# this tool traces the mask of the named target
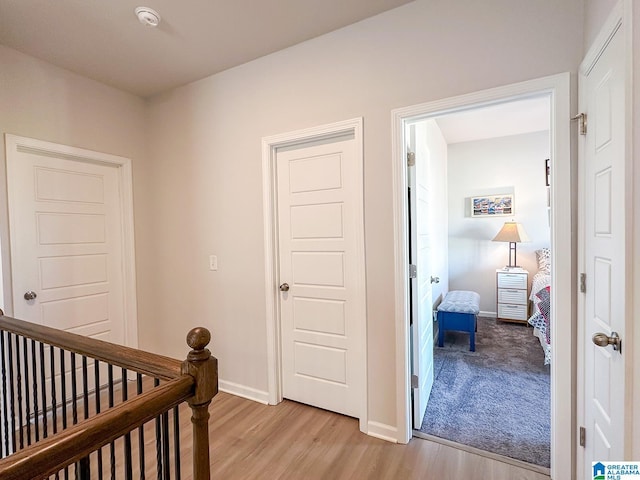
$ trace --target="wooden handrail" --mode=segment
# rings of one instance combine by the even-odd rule
[[[135,397],[10,455],[0,462],[0,479],[7,480],[30,478],[44,478],[85,457],[96,450],[185,401],[190,405],[192,411],[194,480],[210,480],[208,428],[208,407],[218,390],[218,375],[217,360],[206,347],[212,338],[207,328],[198,327],[191,330],[186,339],[191,350],[184,362],[170,358],[70,333],[5,316],[0,309],[0,331],[11,333],[117,366],[169,382]]]
[[[0,319],[0,329],[69,351],[137,372],[165,380],[175,379],[181,375],[181,361],[167,357],[75,334],[2,315]]]
[[[42,440],[26,449],[21,450],[0,461],[0,479],[5,480],[23,480],[27,478],[44,478],[81,459],[105,445],[192,397],[194,393],[195,379],[189,375],[183,375],[134,398],[68,428],[53,436]]]

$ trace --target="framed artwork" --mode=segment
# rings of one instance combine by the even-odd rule
[[[514,215],[514,194],[500,194],[498,195],[488,195],[471,198],[471,217],[484,217]]]
[[[546,186],[550,186],[550,159],[546,159],[545,162],[545,182]]]

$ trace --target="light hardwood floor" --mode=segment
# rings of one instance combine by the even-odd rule
[[[267,406],[220,392],[212,401],[210,426],[212,479],[238,480],[259,479],[327,479],[470,480],[549,480],[548,476],[430,441],[415,438],[406,445],[394,444],[359,433],[357,420],[286,400],[277,406]]]
[[[211,480],[277,480],[281,479],[302,480],[387,480],[549,480],[548,476],[494,459],[437,442],[415,438],[406,445],[395,444],[362,434],[355,419],[287,400],[276,406],[269,406],[220,392],[214,399],[209,409],[210,423]],[[185,403],[180,408],[180,452],[182,480],[192,480],[192,458],[191,411]],[[155,420],[145,424],[145,461],[146,478],[157,478],[156,461]],[[133,478],[140,478],[138,458],[138,430],[132,432]],[[117,478],[121,478],[124,462],[122,437],[116,441],[115,455]],[[110,478],[109,447],[102,448],[104,478]],[[92,478],[97,478],[97,452],[91,454]],[[173,445],[170,453],[173,476]],[[75,466],[69,468],[72,479]]]

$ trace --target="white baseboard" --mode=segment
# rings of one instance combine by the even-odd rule
[[[268,404],[268,399],[269,395],[267,391],[262,391],[249,387],[235,383],[223,380],[219,380],[218,385],[220,391],[227,393],[264,404]]]
[[[478,314],[478,316],[485,317],[493,318],[497,318],[497,312],[480,311]]]
[[[218,384],[220,391],[261,403],[267,405],[269,396],[267,391],[263,391],[235,383],[223,380],[219,380]],[[397,436],[398,432],[396,427],[377,422],[369,421],[367,434],[374,437],[390,442],[394,443],[398,442]]]
[[[389,442],[396,443],[398,442],[398,433],[397,428],[392,426],[376,422],[369,421],[367,434],[376,438],[378,438]]]

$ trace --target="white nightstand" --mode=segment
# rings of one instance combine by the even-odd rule
[[[528,319],[528,272],[521,268],[505,268],[496,270],[497,300],[497,318],[502,321],[526,323]]]

